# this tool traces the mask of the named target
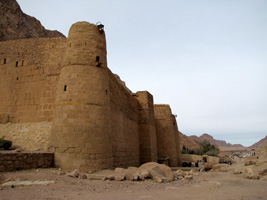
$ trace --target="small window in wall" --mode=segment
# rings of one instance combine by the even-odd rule
[[[16,61],[16,67],[18,67],[18,61]]]
[[[24,60],[22,60],[22,67],[24,64]]]
[[[6,64],[6,60],[7,61],[5,57],[4,62],[4,64]]]
[[[20,78],[18,77],[15,79],[18,80]]]
[[[101,63],[100,62],[100,57],[98,56],[96,56],[96,61],[95,59],[96,65],[96,66],[100,67]]]
[[[68,90],[67,89],[67,85],[64,85],[64,91]]]

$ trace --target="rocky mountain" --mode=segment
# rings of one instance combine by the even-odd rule
[[[201,137],[194,136],[190,136],[191,139],[198,143],[200,143],[204,141],[204,140],[208,140],[211,144],[217,145],[219,147],[244,147],[240,144],[234,144],[226,143],[226,141],[222,140],[217,140],[215,139],[210,135],[206,133],[200,136]]]
[[[180,148],[182,148],[184,146],[188,148],[189,149],[198,149],[199,147],[199,143],[196,142],[188,136],[184,135],[183,133],[179,132],[180,136]]]
[[[257,142],[251,146],[249,147],[252,148],[260,148],[266,146],[267,146],[267,135],[266,137]]]
[[[195,136],[188,136],[197,143],[200,143],[204,141],[204,140],[208,140],[211,144],[217,145],[219,147],[244,147],[240,144],[234,144],[226,143],[226,141],[222,140],[217,140],[212,137],[212,136],[206,133],[198,137],[194,135]]]
[[[199,144],[205,140],[207,140],[212,144],[217,145],[219,147],[244,147],[240,144],[234,144],[226,143],[226,141],[222,140],[218,140],[214,139],[211,135],[205,133],[199,137],[194,135],[190,136],[187,136],[181,133],[180,136],[181,145],[180,143],[181,149],[183,145],[188,148],[191,149],[195,149],[199,148]]]
[[[13,40],[17,39],[32,38],[44,38],[61,37],[65,37],[61,32],[55,31],[46,30],[42,25],[37,19],[26,14],[22,11],[19,5],[16,1],[17,0],[0,0],[0,41]]]

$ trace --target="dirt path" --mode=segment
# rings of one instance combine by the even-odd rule
[[[140,182],[124,181],[120,182],[114,181],[91,181],[87,179],[80,179],[72,178],[62,175],[57,175],[58,171],[54,169],[41,169],[37,170],[23,171],[18,172],[0,173],[0,181],[4,179],[17,180],[29,180],[33,181],[38,180],[52,180],[56,183],[44,186],[30,186],[0,189],[0,200],[27,199],[44,199],[48,200],[65,199],[77,199],[81,200],[86,199],[103,200],[101,199],[118,200],[160,199],[177,200],[181,199],[199,200],[203,199],[208,200],[240,200],[262,200],[267,199],[267,181],[259,180],[251,180],[245,179],[240,175],[235,175],[230,172],[204,172],[199,174],[199,176],[194,176],[194,179],[190,181],[183,180],[179,180],[169,183],[155,183],[151,180]]]

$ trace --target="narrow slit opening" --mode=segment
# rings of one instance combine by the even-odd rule
[[[96,66],[100,67],[101,63],[100,62],[100,57],[98,56],[96,56],[96,61],[95,59],[96,65]]]

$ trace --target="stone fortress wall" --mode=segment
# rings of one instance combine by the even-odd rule
[[[84,171],[118,167],[137,166],[145,162],[156,161],[160,158],[168,157],[170,166],[180,166],[179,136],[176,121],[168,105],[154,105],[152,96],[149,92],[143,91],[132,94],[107,67],[105,32],[99,30],[97,26],[86,22],[79,22],[71,26],[68,38],[38,39],[29,39],[0,42],[0,137],[13,140],[13,144],[28,150],[39,149],[55,153],[55,164],[65,169],[70,170],[77,168]]]

